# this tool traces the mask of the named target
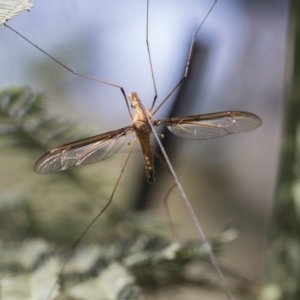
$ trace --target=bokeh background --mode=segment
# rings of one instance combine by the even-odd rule
[[[171,114],[182,115],[206,113],[227,110],[239,110],[252,112],[260,116],[263,122],[262,127],[252,132],[208,141],[192,141],[166,136],[167,150],[182,183],[208,236],[217,234],[232,223],[240,229],[240,236],[221,257],[224,264],[249,279],[259,282],[264,262],[266,242],[276,183],[280,149],[285,90],[285,64],[289,1],[221,0],[216,5],[197,36],[188,78],[177,92],[155,116],[165,117]],[[74,70],[124,87],[127,94],[136,90],[146,107],[150,107],[154,96],[154,91],[146,49],[146,3],[142,1],[37,1],[29,13],[25,12],[8,23],[36,44]],[[53,117],[74,122],[83,137],[123,127],[131,122],[120,89],[74,76],[3,26],[0,31],[0,87],[12,85],[29,86],[36,92],[44,93],[47,110]],[[158,95],[158,102],[165,97],[182,77],[185,69],[192,34],[209,9],[212,1],[157,1],[150,1],[149,30],[149,40]],[[158,166],[156,185],[147,186],[144,181],[143,159],[138,149],[134,154],[114,201],[117,205],[156,210],[155,214],[166,217],[163,200],[168,189],[172,184],[172,179],[164,169]],[[31,180],[37,186],[47,180],[32,173],[34,158],[43,153],[32,154],[32,162],[23,160],[19,153],[9,152],[1,156],[1,192],[3,199],[27,185],[27,180]],[[126,144],[122,151],[106,161],[79,171],[93,174],[93,182],[105,196],[109,194],[112,189],[127,153]],[[195,230],[175,191],[169,199],[169,207],[180,237],[184,239],[195,237]]]

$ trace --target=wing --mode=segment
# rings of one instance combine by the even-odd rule
[[[154,125],[166,125],[169,130],[174,134],[182,138],[197,139],[209,139],[224,136],[228,134],[245,132],[253,130],[258,127],[261,126],[262,122],[260,118],[252,113],[236,111],[231,111],[227,112],[222,112],[198,115],[157,120],[154,121]]]
[[[109,157],[119,150],[124,144],[126,139],[126,135],[134,131],[133,126],[128,126],[123,128],[98,135],[63,145],[53,149],[42,156],[35,164],[34,171],[39,174],[44,174],[62,171],[72,167],[90,164],[103,160]]]

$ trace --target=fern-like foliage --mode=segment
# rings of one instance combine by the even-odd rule
[[[60,141],[68,135],[72,129],[70,125],[55,119],[47,117],[44,110],[41,102],[43,97],[42,94],[34,95],[29,88],[20,89],[14,87],[4,90],[0,94],[0,133],[11,139],[11,143],[1,143],[0,146],[17,146],[23,149],[27,146],[31,150],[40,150],[44,151],[48,150],[52,143]]]
[[[147,217],[123,208],[109,207],[108,213],[93,226],[83,241],[72,251],[70,256],[66,255],[71,245],[90,221],[94,215],[108,198],[105,192],[101,193],[98,186],[89,183],[93,176],[86,174],[82,177],[71,171],[56,175],[34,177],[32,169],[23,170],[17,165],[19,179],[11,187],[11,191],[3,193],[0,197],[0,279],[1,299],[46,299],[52,289],[51,299],[103,299],[107,300],[122,299],[142,299],[142,294],[154,299],[160,292],[180,287],[199,287],[214,290],[221,289],[207,261],[205,250],[199,242],[192,241],[181,244],[161,234],[168,231],[167,222],[163,223],[154,218]],[[67,124],[55,118],[49,118],[43,107],[42,95],[34,95],[29,88],[9,88],[0,92],[0,154],[8,151],[20,155],[31,164],[33,157],[62,142],[68,141],[74,130],[73,124]],[[235,292],[239,292],[245,300],[249,294],[249,283],[229,271],[225,271]],[[211,241],[215,253],[219,254],[225,246],[231,241],[236,231],[227,231]],[[10,166],[15,159],[10,155],[7,162]],[[62,267],[68,256],[68,260],[62,272]],[[20,188],[20,177],[23,183]]]
[[[2,24],[6,22],[16,16],[21,12],[25,10],[29,10],[33,5],[33,0],[1,0],[0,3],[0,24]]]

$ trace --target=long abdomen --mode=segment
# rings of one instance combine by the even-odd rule
[[[155,181],[155,171],[154,167],[153,160],[152,152],[150,142],[150,134],[137,134],[137,136],[140,142],[144,158],[146,173],[147,182],[153,184]]]

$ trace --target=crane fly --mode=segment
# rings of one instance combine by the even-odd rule
[[[245,132],[255,129],[261,125],[261,119],[252,113],[237,111],[229,111],[187,116],[162,119],[155,119],[150,111],[146,111],[148,118],[146,118],[145,114],[141,106],[141,101],[135,92],[129,95],[129,99],[134,112],[132,125],[84,139],[65,144],[55,148],[43,155],[36,163],[34,167],[35,172],[39,174],[44,174],[62,171],[72,167],[85,165],[97,162],[105,159],[116,153],[124,144],[128,134],[135,133],[140,143],[144,158],[146,172],[146,176],[148,183],[155,183],[154,167],[150,140],[151,128],[148,119],[149,118],[154,126],[165,125],[173,134],[183,138],[194,139],[209,139],[223,136],[228,134]]]
[[[153,133],[159,145],[164,158],[173,177],[183,202],[197,230],[198,236],[215,271],[226,294],[228,299],[234,299],[225,277],[201,226],[186,194],[161,143],[155,128],[162,125],[167,127],[169,131],[178,137],[192,139],[210,139],[236,133],[240,133],[253,130],[261,125],[261,119],[253,113],[238,111],[227,111],[204,114],[157,119],[153,118],[155,114],[187,77],[192,52],[196,37],[199,31],[216,4],[217,0],[213,1],[207,13],[194,32],[185,66],[185,72],[182,77],[167,96],[161,102],[158,106],[154,108],[157,97],[157,92],[149,45],[148,31],[149,19],[149,0],[147,0],[146,27],[146,39],[148,59],[155,95],[150,110],[145,109],[141,100],[136,92],[130,93],[128,100],[122,86],[102,80],[75,71],[42,49],[23,35],[6,24],[5,25],[47,56],[74,75],[119,89],[126,101],[127,107],[130,113],[129,102],[133,110],[131,125],[111,131],[62,145],[51,150],[39,158],[34,167],[35,172],[39,174],[45,174],[63,171],[73,167],[91,164],[106,159],[118,151],[125,143],[129,135],[134,135],[134,141],[138,138],[143,154],[147,180],[150,184],[155,182],[155,174],[152,150],[149,137]],[[108,201],[104,208],[100,210],[82,232],[71,248],[70,258],[72,252],[94,223],[102,214],[111,203],[129,157],[129,153]],[[67,263],[67,259],[62,266],[59,276],[63,274],[64,267]],[[59,284],[57,279],[55,284]]]

